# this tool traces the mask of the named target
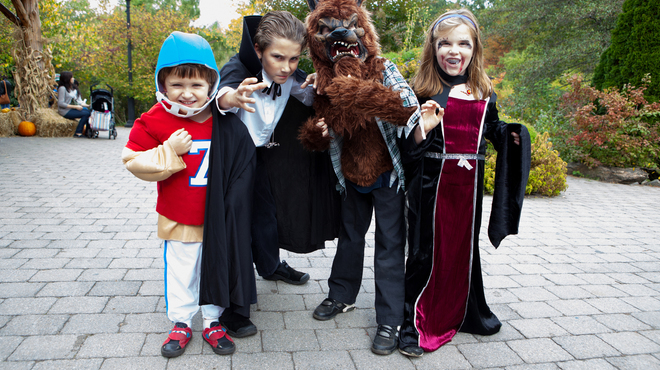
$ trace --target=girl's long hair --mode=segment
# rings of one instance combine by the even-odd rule
[[[426,32],[426,37],[422,53],[420,67],[411,82],[412,88],[419,97],[431,97],[443,91],[442,83],[448,84],[441,77],[438,71],[439,66],[436,57],[436,44],[439,37],[446,34],[461,25],[466,25],[470,30],[474,44],[473,56],[466,72],[468,76],[468,84],[474,92],[477,99],[483,99],[493,94],[493,86],[491,81],[484,69],[483,56],[483,47],[480,36],[479,26],[474,15],[468,9],[460,9],[446,12],[436,19]],[[450,15],[461,15],[469,18],[472,22],[460,17],[452,17],[444,20],[439,24],[435,25],[440,19]]]
[[[58,84],[58,89],[60,86],[64,86],[68,92],[77,91],[79,98],[80,96],[80,92],[77,86],[74,86],[71,82],[71,80],[73,76],[72,72],[66,71],[65,72],[61,72],[60,77]]]

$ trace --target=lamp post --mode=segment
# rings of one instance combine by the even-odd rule
[[[128,69],[128,73],[129,89],[133,88],[132,87],[132,49],[130,27],[131,29],[130,14],[130,0],[126,0],[126,13],[127,19],[128,41],[127,49]],[[134,99],[132,96],[132,92],[129,92],[129,95],[127,103],[127,119],[125,127],[132,127],[134,123],[135,119]]]

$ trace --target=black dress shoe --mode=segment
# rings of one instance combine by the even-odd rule
[[[310,278],[309,274],[300,272],[296,270],[291,267],[283,260],[278,266],[275,272],[271,275],[263,277],[264,279],[274,281],[280,280],[290,284],[297,285],[302,285],[306,283]]]
[[[412,357],[420,357],[424,354],[424,350],[421,347],[413,345],[407,345],[405,346],[400,346],[399,348],[399,352],[407,356]]]
[[[397,348],[398,338],[397,328],[387,325],[379,325],[377,329],[376,335],[373,341],[371,349],[373,353],[380,355],[389,355]]]
[[[227,315],[223,314],[219,319],[220,324],[227,329],[227,334],[233,337],[238,338],[242,338],[254,335],[257,333],[257,327],[252,323],[250,319],[234,312]]]
[[[347,312],[353,310],[356,306],[353,304],[347,305],[330,298],[326,298],[315,310],[313,314],[313,317],[318,320],[324,321],[329,320],[333,318],[339,313]]]

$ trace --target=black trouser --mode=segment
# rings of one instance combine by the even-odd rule
[[[351,185],[347,183],[345,195],[342,200],[340,232],[337,250],[328,282],[330,288],[329,297],[347,304],[355,303],[361,285],[364,260],[365,236],[369,228],[374,210],[376,219],[374,267],[375,271],[375,298],[376,320],[378,324],[397,326],[403,322],[404,285],[404,253],[405,239],[404,204],[405,196],[403,191],[397,192],[397,183],[390,187],[382,187],[365,194],[359,192]]]
[[[252,222],[251,232],[252,238],[252,255],[257,271],[260,276],[268,276],[273,274],[280,263],[275,199],[272,194],[267,168],[263,158],[267,153],[267,149],[262,147],[257,147],[257,162],[255,176]]]

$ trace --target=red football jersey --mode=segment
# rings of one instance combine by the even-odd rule
[[[204,221],[206,196],[207,175],[209,164],[209,153],[212,130],[212,116],[202,124],[186,118],[174,116],[168,112],[158,103],[136,120],[132,129],[126,147],[137,152],[150,150],[162,144],[177,130],[183,128],[192,136],[193,144],[189,152],[181,156],[186,165],[185,169],[174,174],[164,181],[158,181],[157,188],[158,192],[157,207],[157,212],[171,220],[188,225],[202,225]]]

